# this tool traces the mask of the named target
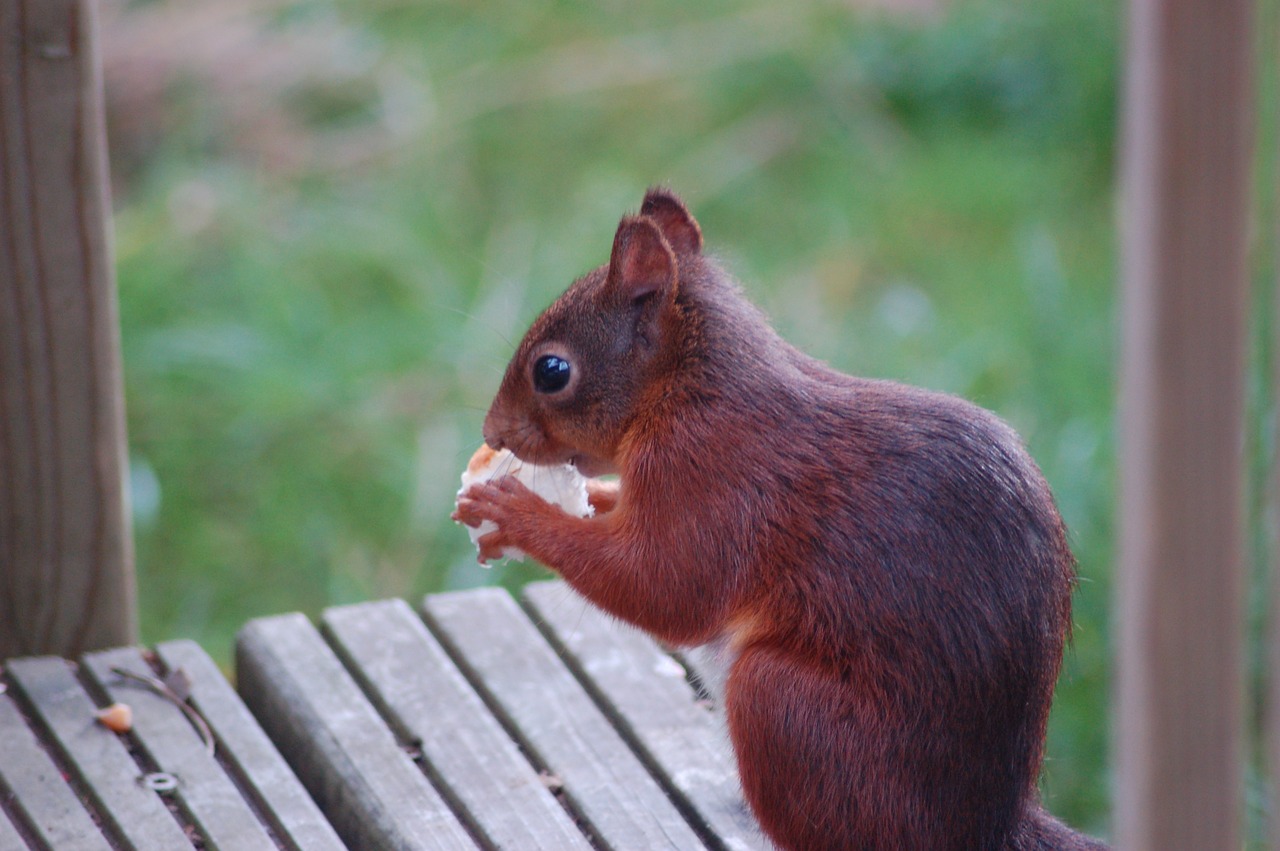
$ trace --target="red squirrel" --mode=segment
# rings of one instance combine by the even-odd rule
[[[578,518],[544,501],[510,476],[474,486],[460,498],[454,518],[470,526],[492,519],[499,529],[479,539],[482,561],[514,545],[555,571],[593,604],[673,645],[725,642],[734,654],[724,687],[724,709],[745,796],[766,834],[783,849],[965,849],[1103,849],[1106,845],[1069,829],[1041,808],[1037,790],[1048,712],[1069,625],[1074,563],[1050,489],[1013,430],[994,415],[954,396],[839,373],[783,341],[725,271],[703,253],[702,230],[680,199],[664,189],[647,193],[639,214],[621,219],[608,263],[577,280],[534,322],[515,353],[483,425],[485,443],[536,465],[570,462],[586,477],[617,473],[616,483],[590,482],[594,517]]]

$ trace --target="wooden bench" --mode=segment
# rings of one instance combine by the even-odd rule
[[[163,642],[151,652],[128,647],[86,654],[77,664],[49,656],[5,662],[0,699],[0,849],[276,849],[597,848],[620,849],[768,849],[741,797],[721,718],[686,675],[686,666],[645,637],[589,607],[559,582],[529,585],[520,604],[499,588],[430,595],[416,612],[402,600],[390,600],[330,608],[315,625],[298,613],[252,620],[240,633],[236,656],[238,695],[203,650],[190,641]],[[94,719],[98,708],[117,701],[133,707],[132,731],[114,734]]]

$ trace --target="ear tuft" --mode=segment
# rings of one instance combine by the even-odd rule
[[[672,191],[659,187],[648,189],[639,214],[653,219],[676,254],[699,254],[704,244],[700,227],[683,202]]]
[[[620,223],[615,237],[608,272],[608,284],[633,303],[653,295],[673,297],[676,285],[676,259],[671,247],[655,222],[650,217],[625,217]]]

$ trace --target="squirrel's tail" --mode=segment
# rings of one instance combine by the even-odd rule
[[[1013,834],[1007,847],[1007,851],[1108,851],[1109,847],[1106,843],[1073,830],[1055,818],[1037,804],[1032,804],[1023,820]]]

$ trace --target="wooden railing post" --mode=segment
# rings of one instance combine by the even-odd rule
[[[129,513],[124,491],[125,445],[117,304],[109,234],[110,216],[101,73],[93,0],[0,0],[0,657],[30,653],[69,653],[136,640],[136,612]]]
[[[1119,849],[1206,850],[1241,848],[1243,729],[1243,412],[1248,296],[1247,231],[1253,105],[1251,98],[1251,5],[1249,0],[1135,0],[1131,1],[1122,167],[1123,211],[1123,336],[1120,394],[1120,532],[1116,620],[1118,638],[1115,835]]]

